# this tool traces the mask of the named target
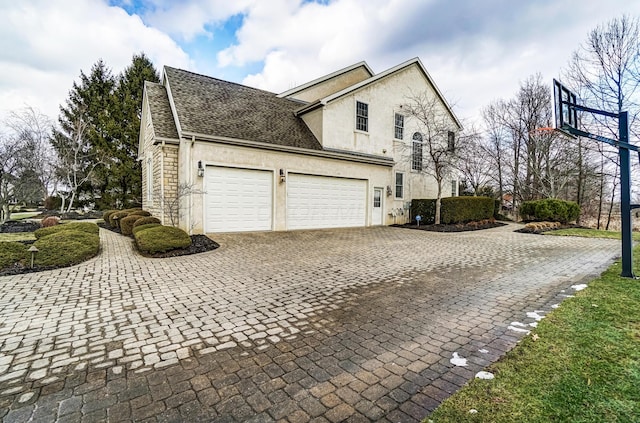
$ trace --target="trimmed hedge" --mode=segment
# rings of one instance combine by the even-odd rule
[[[185,248],[191,245],[191,238],[186,232],[178,228],[166,226],[160,226],[142,230],[138,230],[135,235],[136,244],[141,251],[151,254],[170,251],[176,249]]]
[[[490,219],[495,215],[495,200],[488,197],[479,197],[462,196],[458,197],[447,197],[441,199],[441,224],[455,224]],[[421,224],[433,224],[435,220],[436,199],[413,199],[411,205],[411,215],[415,221],[415,216],[419,215],[422,216]]]
[[[49,235],[63,231],[76,231],[88,233],[96,235],[99,233],[99,228],[96,223],[86,222],[71,222],[57,225],[45,228],[41,228],[34,231],[34,236],[38,239],[45,237]]]
[[[136,221],[144,218],[144,216],[139,215],[135,214],[131,214],[126,217],[120,219],[119,223],[122,235],[128,236],[132,235],[133,224],[134,225]]]
[[[548,198],[550,199],[536,200],[523,202],[520,207],[519,212],[523,219],[529,221],[549,221],[558,222],[565,224],[576,220],[580,213],[580,208],[578,204],[574,202]]]
[[[159,219],[155,217],[149,216],[147,217],[143,217],[135,222],[133,225],[134,229],[135,228],[139,226],[155,223],[159,224],[161,223],[160,219]]]
[[[0,269],[11,266],[19,262],[25,262],[29,256],[28,248],[25,244],[18,242],[0,242]]]
[[[129,215],[137,215],[143,217],[147,217],[151,216],[151,213],[147,211],[141,209],[137,209],[132,211],[131,212],[130,210]]]
[[[140,231],[160,226],[163,226],[159,223],[148,223],[148,224],[136,226],[133,227],[132,233],[134,236]]]
[[[128,216],[130,213],[129,211],[116,211],[109,216],[109,223],[112,227],[116,228],[119,227],[119,220],[123,218]]]
[[[34,245],[39,251],[35,257],[35,264],[39,266],[67,266],[79,263],[96,255],[99,250],[99,236],[96,234],[72,229],[70,230],[65,230],[50,234],[37,240]]]
[[[112,209],[104,212],[102,217],[105,223],[110,225],[110,223],[109,219],[111,215],[112,214],[118,211],[119,210]]]

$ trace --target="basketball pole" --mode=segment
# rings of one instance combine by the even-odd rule
[[[630,165],[630,150],[625,146],[629,144],[628,125],[628,112],[625,111],[618,114],[619,132],[619,136],[620,144],[619,148],[621,193],[621,220],[622,250],[622,277],[634,278],[632,259],[632,233],[631,210],[631,201],[630,196],[631,188]]]

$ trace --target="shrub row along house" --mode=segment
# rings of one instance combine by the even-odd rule
[[[340,227],[358,227],[404,223],[408,214],[408,203],[415,198],[436,198],[435,179],[422,171],[427,165],[418,125],[403,112],[403,105],[412,94],[426,92],[436,100],[457,132],[461,124],[419,59],[415,58],[378,74],[363,61],[279,94],[269,92],[165,66],[161,84],[145,82],[139,152],[143,173],[143,206],[166,224],[173,218],[178,226],[192,233],[286,230]],[[456,195],[457,182],[452,180],[444,195]]]

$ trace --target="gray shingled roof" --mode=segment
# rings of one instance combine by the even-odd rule
[[[179,138],[172,113],[170,107],[167,93],[165,87],[161,84],[145,81],[145,87],[150,108],[155,136],[160,138],[175,139]]]
[[[322,150],[322,146],[302,120],[294,115],[294,111],[301,106],[301,102],[280,98],[273,93],[165,66],[165,72],[182,131],[212,136],[218,136],[314,150]]]

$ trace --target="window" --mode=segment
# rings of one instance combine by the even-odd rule
[[[356,129],[362,131],[368,132],[368,104],[362,102],[356,101]]]
[[[423,167],[423,139],[421,133],[414,133],[413,137],[412,146],[412,170],[422,171]]]
[[[150,157],[148,158],[147,159],[147,167],[146,171],[147,177],[146,176],[147,188],[147,201],[151,202],[153,199],[153,167],[152,158]]]
[[[455,150],[455,133],[452,131],[448,131],[448,151],[450,152],[454,152]]]
[[[375,189],[374,192],[374,196],[373,207],[376,208],[380,208],[381,206],[381,189]]]
[[[458,181],[456,180],[452,180],[451,183],[451,196],[454,197],[458,195]]]
[[[396,139],[403,139],[404,125],[404,116],[400,114],[396,113],[395,116],[394,137]]]
[[[404,174],[399,172],[398,171],[395,175],[395,198],[400,199],[404,198],[403,197],[403,182]]]

